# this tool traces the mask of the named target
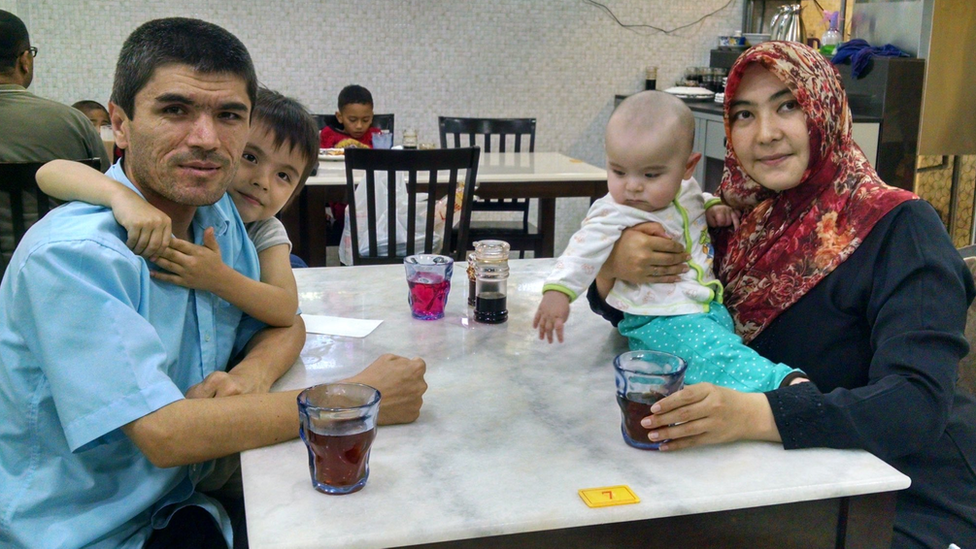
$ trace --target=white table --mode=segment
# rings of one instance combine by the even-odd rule
[[[534,198],[539,200],[538,228],[543,233],[543,255],[550,258],[554,254],[555,202],[557,198],[572,197],[585,197],[595,200],[607,193],[607,173],[605,169],[555,152],[537,152],[533,153],[482,153],[479,165],[477,195],[482,198]],[[321,213],[329,202],[346,202],[345,164],[341,161],[321,159],[317,175],[308,179],[306,187],[293,211],[283,212],[282,219],[288,229],[296,252],[313,266],[324,266],[326,228]]]
[[[867,452],[822,449],[787,451],[772,443],[738,443],[669,453],[640,451],[626,446],[621,437],[611,361],[627,345],[609,324],[589,311],[584,298],[573,303],[565,344],[551,346],[537,340],[530,327],[543,279],[554,260],[512,260],[508,322],[498,325],[477,324],[467,316],[465,266],[457,264],[445,320],[421,321],[410,318],[402,266],[296,269],[303,312],[385,320],[372,334],[363,339],[310,335],[300,361],[275,385],[275,390],[291,389],[352,376],[384,351],[427,359],[429,387],[419,421],[409,425],[380,428],[371,454],[371,475],[364,490],[348,496],[321,495],[311,487],[306,451],[299,439],[242,454],[242,462],[249,537],[251,548],[351,547],[366,548],[449,542],[462,547],[501,546],[547,547],[646,546],[649,538],[675,546],[833,546],[838,532],[843,546],[882,547],[889,541],[895,492],[908,486],[909,479]],[[591,509],[578,497],[577,489],[628,484],[642,501],[638,504]]]

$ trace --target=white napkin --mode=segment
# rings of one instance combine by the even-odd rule
[[[382,323],[382,320],[356,319],[322,315],[317,315],[303,314],[302,317],[305,323],[306,333],[311,333],[338,336],[361,338],[365,337],[371,333],[374,329]]]

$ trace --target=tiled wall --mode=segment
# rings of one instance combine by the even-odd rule
[[[262,83],[302,100],[313,112],[334,112],[336,95],[344,84],[359,83],[373,91],[377,112],[395,112],[397,128],[417,127],[421,141],[436,141],[436,116],[534,117],[538,118],[537,150],[562,152],[595,164],[603,164],[603,129],[611,111],[614,93],[629,93],[642,88],[644,66],[659,65],[658,88],[669,86],[688,66],[705,65],[716,36],[739,28],[743,0],[603,0],[623,23],[647,24],[667,29],[693,22],[709,12],[719,12],[686,29],[668,35],[645,29],[628,30],[617,25],[603,10],[583,0],[337,0],[333,1],[229,0],[0,0],[0,8],[14,12],[27,22],[33,44],[40,48],[32,92],[67,103],[83,99],[108,100],[116,56],[125,37],[140,23],[153,18],[178,15],[202,18],[220,24],[241,38],[253,56]],[[565,199],[558,206],[557,252],[577,227],[587,206],[585,199]]]

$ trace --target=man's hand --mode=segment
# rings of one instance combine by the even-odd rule
[[[199,246],[185,240],[173,238],[169,247],[158,254],[155,263],[170,273],[154,271],[150,273],[153,278],[178,285],[183,287],[209,291],[215,293],[221,281],[219,274],[223,268],[227,268],[222,259],[219,246],[212,227],[208,227],[203,234],[204,246]]]
[[[739,228],[740,218],[738,212],[733,209],[729,206],[722,204],[716,204],[706,210],[706,222],[709,227],[725,227],[732,225],[735,230]]]
[[[191,386],[186,393],[186,398],[209,398],[230,396],[263,392],[245,376],[236,375],[232,372],[216,371],[207,376],[201,383]]]
[[[390,354],[386,354],[381,356],[360,373],[346,381],[366,384],[379,390],[381,395],[378,423],[382,425],[409,423],[418,419],[423,400],[422,396],[428,388],[423,376],[427,368],[424,360],[417,358],[410,359]]]
[[[570,312],[570,303],[569,296],[559,291],[551,290],[545,292],[533,321],[533,328],[538,328],[539,340],[547,339],[550,345],[553,341],[553,332],[554,330],[559,342],[564,342],[563,329]]]
[[[659,448],[665,450],[675,450],[700,445],[721,443],[739,440],[753,440],[782,441],[767,398],[763,393],[744,393],[707,383],[697,383],[689,386],[655,403],[651,408],[652,414],[641,421],[642,426],[651,430],[648,437],[652,441],[669,440]]]

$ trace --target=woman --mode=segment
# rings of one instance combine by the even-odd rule
[[[913,479],[911,487],[898,495],[893,547],[976,547],[976,400],[955,390],[957,363],[968,351],[963,335],[967,308],[975,293],[972,280],[933,208],[910,193],[884,185],[851,139],[851,114],[835,68],[815,51],[797,43],[770,42],[746,51],[730,72],[725,100],[726,130],[729,146],[720,195],[743,216],[738,230],[717,236],[719,278],[726,284],[726,303],[744,340],[768,359],[805,370],[813,383],[801,383],[762,394],[745,394],[707,384],[693,385],[658,403],[644,422],[652,440],[671,440],[661,448],[667,450],[743,439],[781,441],[787,449],[811,447],[862,448],[877,455]],[[681,248],[632,230],[621,240],[590,293],[592,307],[613,321],[620,317],[597,296],[617,277],[630,281],[665,280],[681,269]]]

